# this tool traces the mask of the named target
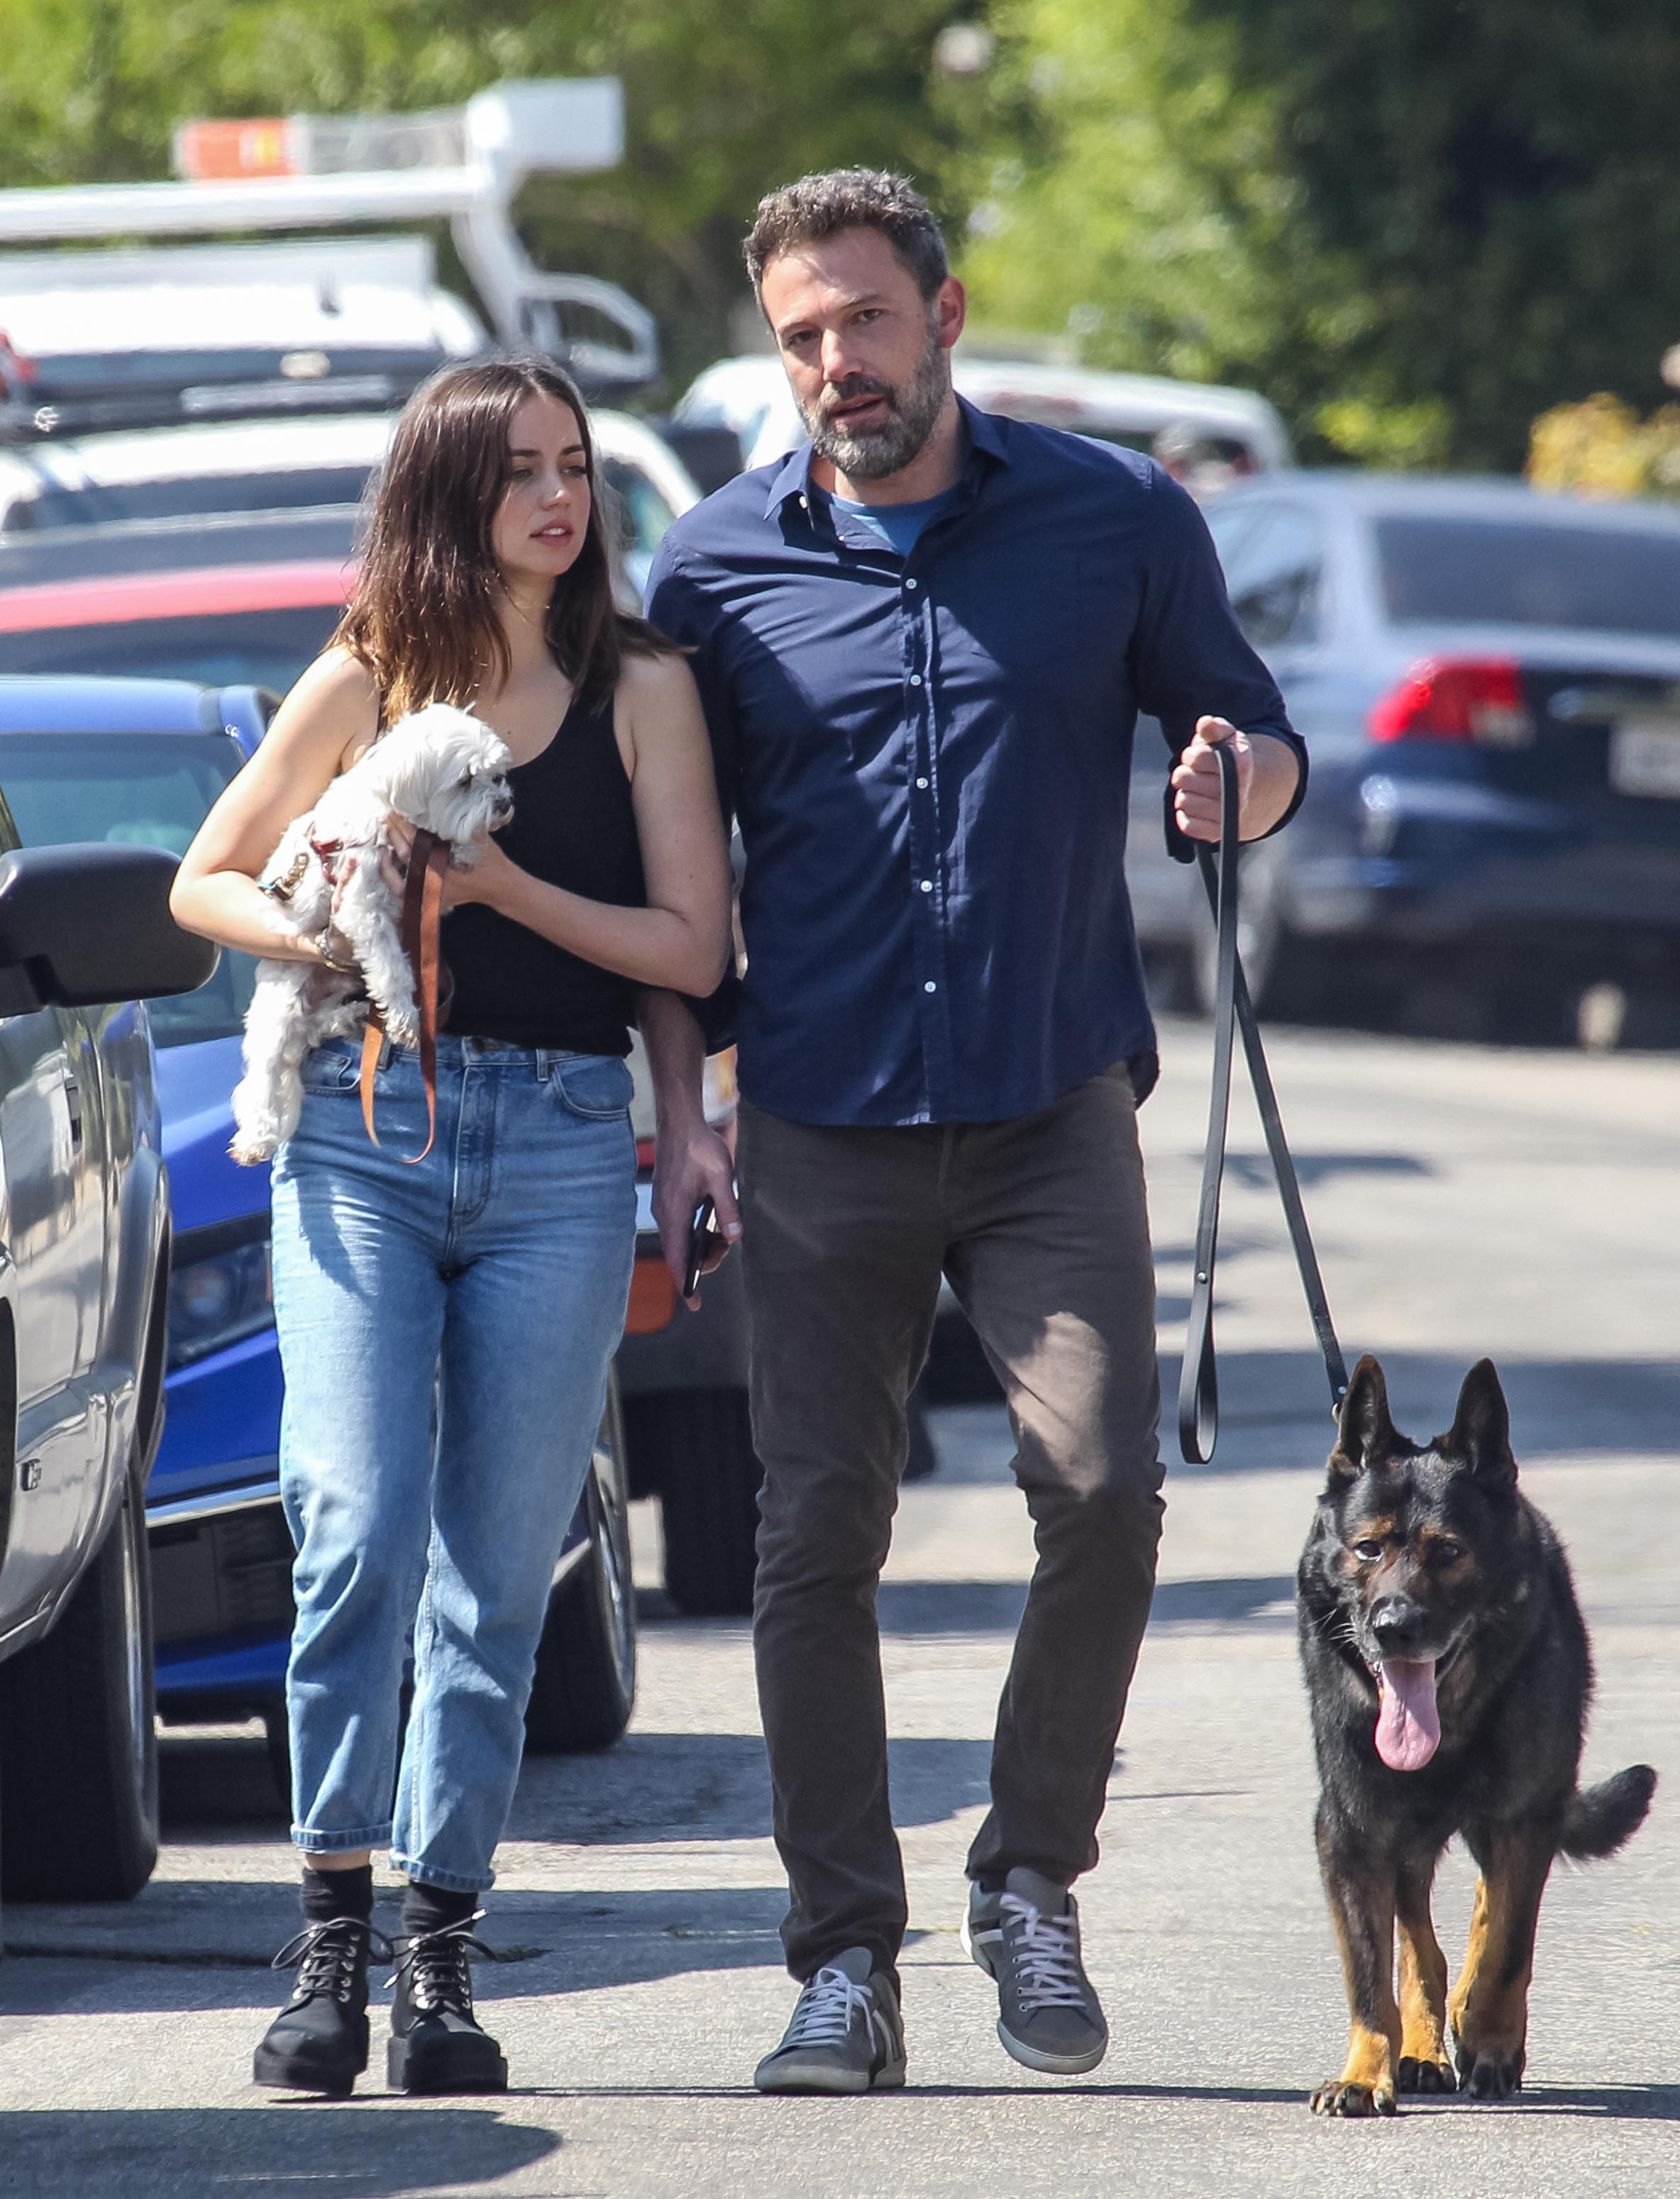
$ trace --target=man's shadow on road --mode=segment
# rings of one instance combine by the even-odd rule
[[[72,2191],[96,2199],[102,2195],[179,2189],[183,2164],[189,2164],[221,2194],[274,2199],[314,2199],[326,2187],[339,2199],[390,2199],[393,2195],[486,2186],[557,2153],[563,2144],[560,2132],[521,2125],[493,2109],[409,2105],[394,2100],[376,2109],[308,2104],[212,2109],[0,2110],[0,2150],[8,2190],[20,2194]]]

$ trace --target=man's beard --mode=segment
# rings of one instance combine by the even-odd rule
[[[920,453],[931,435],[951,388],[949,354],[940,344],[930,321],[929,345],[907,387],[901,388],[874,377],[854,374],[836,385],[826,385],[817,402],[800,405],[802,417],[816,452],[844,475],[858,481],[878,481],[899,472]],[[831,417],[825,403],[851,402],[866,394],[884,397],[888,410],[881,423],[855,429]]]

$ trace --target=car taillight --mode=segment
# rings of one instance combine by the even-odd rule
[[[1368,712],[1368,727],[1373,739],[1386,742],[1412,739],[1471,742],[1506,749],[1528,746],[1534,738],[1534,720],[1523,697],[1520,667],[1516,660],[1502,658],[1430,658],[1414,663],[1400,685],[1380,699]]]

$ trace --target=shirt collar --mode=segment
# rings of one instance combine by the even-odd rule
[[[772,476],[765,507],[766,518],[773,517],[790,497],[808,502],[811,490],[811,466],[815,453],[808,440],[787,456]],[[970,440],[969,470],[973,469],[977,455],[1006,466],[1010,460],[999,417],[980,411],[959,394],[957,402],[967,426]]]

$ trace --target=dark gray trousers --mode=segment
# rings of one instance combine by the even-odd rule
[[[991,1123],[869,1129],[800,1125],[743,1106],[738,1145],[755,1438],[765,1470],[754,1628],[757,1677],[773,1788],[775,1837],[790,1878],[790,1908],[782,1931],[790,1972],[802,1980],[842,1949],[862,1944],[892,1972],[908,1915],[901,1860],[890,1812],[884,1706],[874,1603],[907,1452],[906,1401],[929,1350],[942,1269],[1005,1387],[1038,1555],[995,1732],[990,1811],[968,1855],[969,1875],[993,1879],[1024,1864],[1064,1883],[1092,1867],[1117,1735],[1150,1605],[1162,1514],[1153,1277],[1134,1103],[1125,1069],[1117,1066],[1035,1115]]]

